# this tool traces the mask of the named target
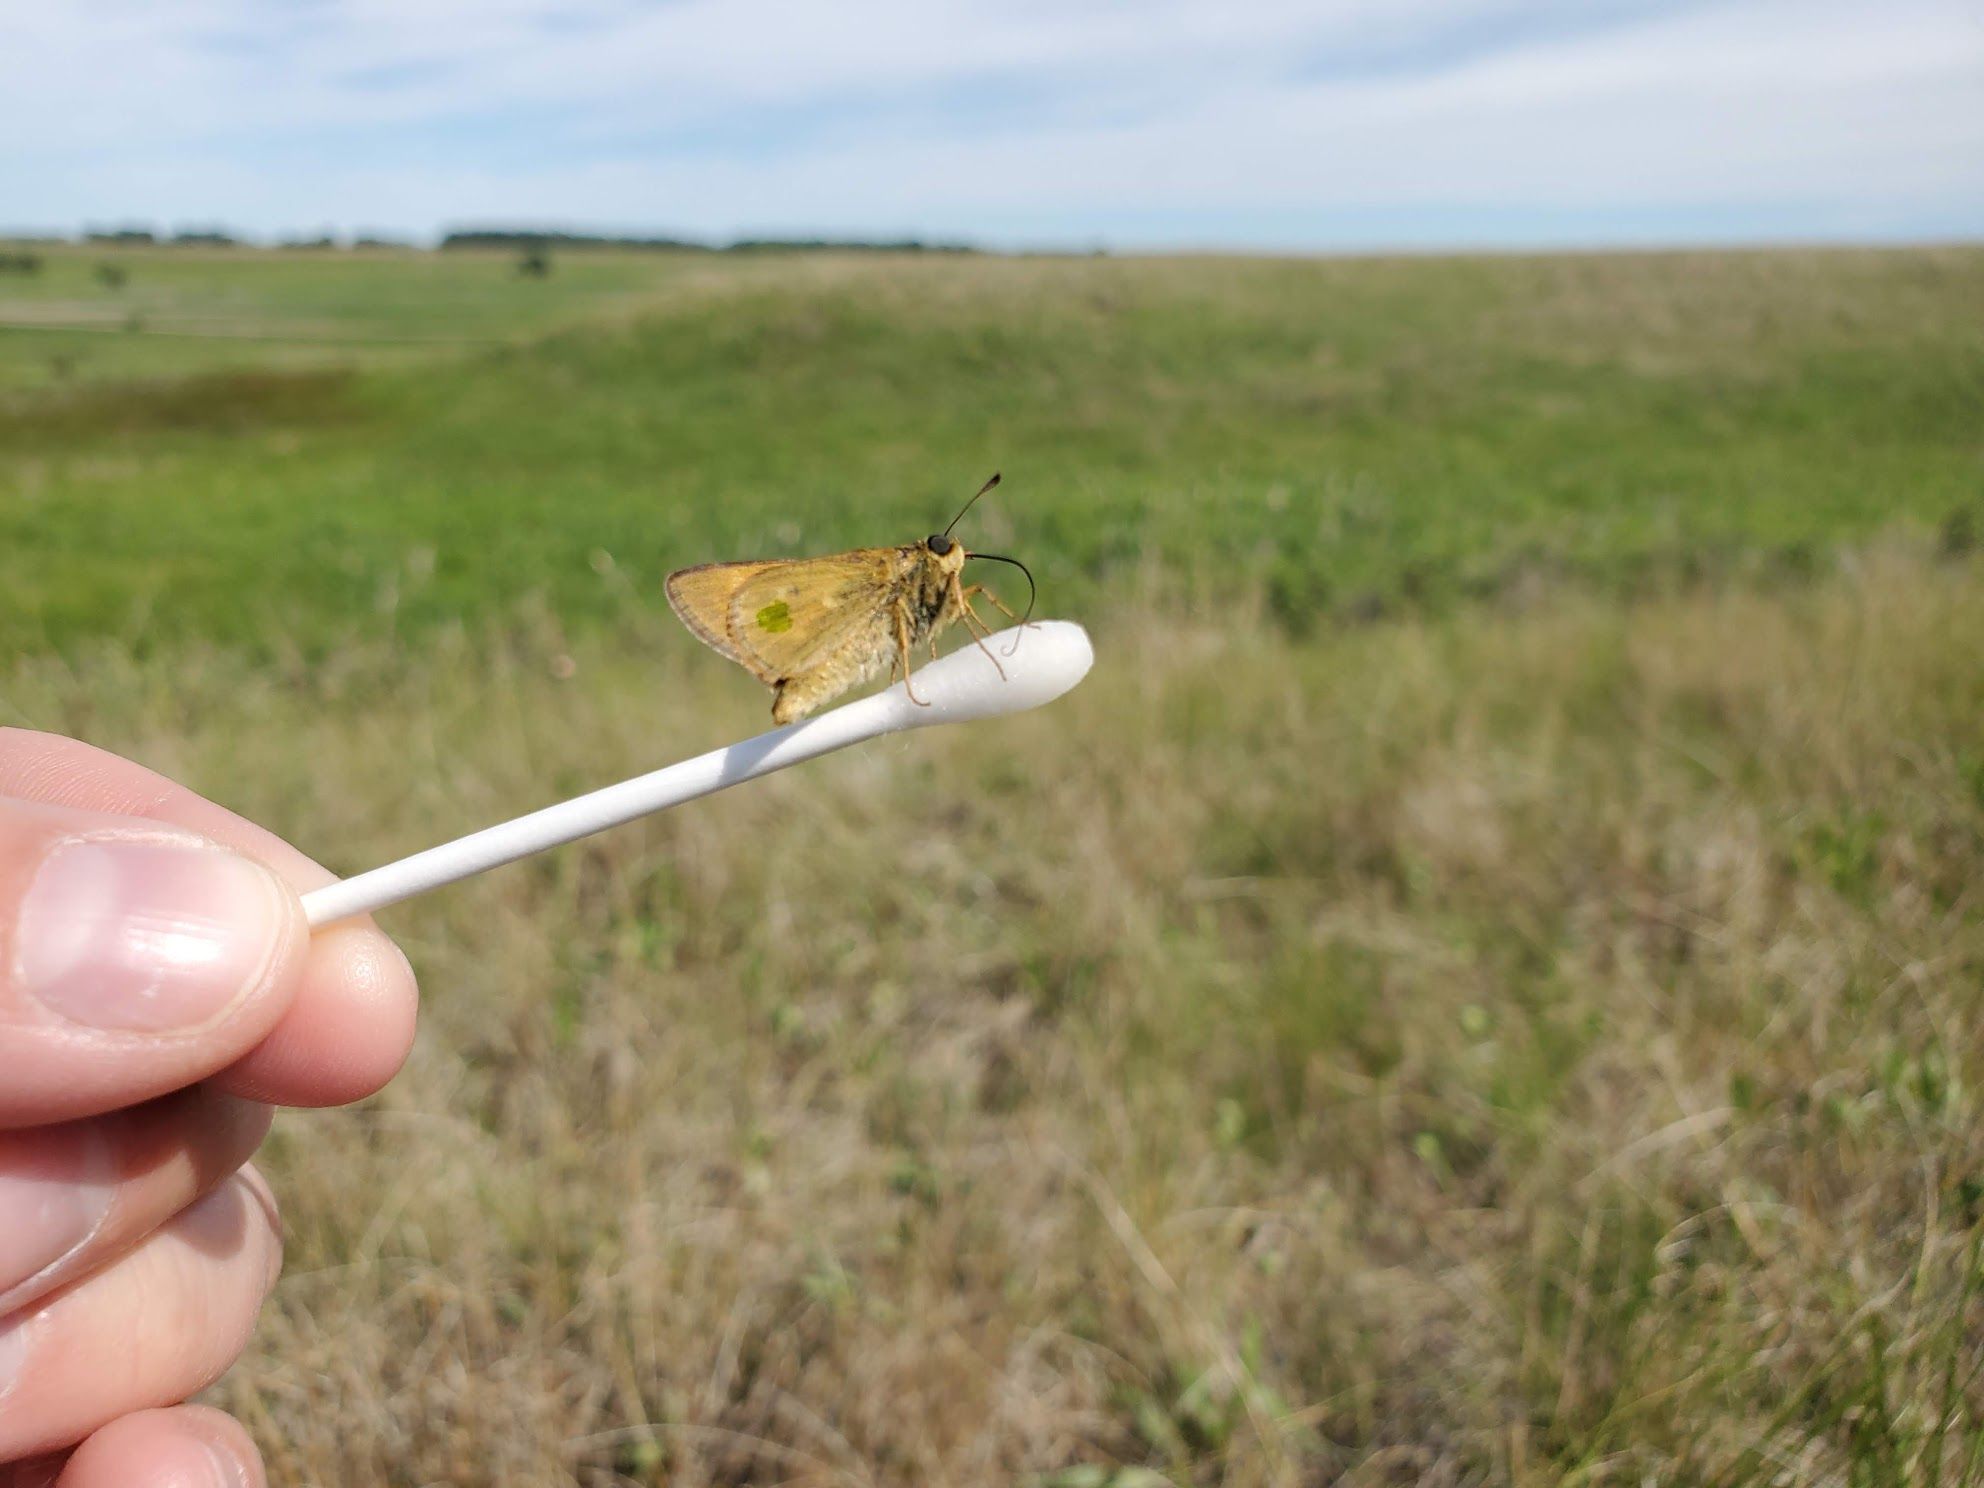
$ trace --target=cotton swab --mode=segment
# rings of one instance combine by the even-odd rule
[[[998,666],[982,647],[970,644],[914,672],[913,686],[924,707],[909,699],[903,683],[819,715],[523,816],[304,894],[301,903],[313,928],[372,911],[524,857],[857,743],[898,731],[1015,713],[1053,701],[1079,683],[1093,664],[1093,650],[1085,629],[1071,622],[1045,620],[1002,632],[990,642],[999,652]]]

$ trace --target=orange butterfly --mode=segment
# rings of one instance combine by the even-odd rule
[[[1008,618],[1017,618],[983,585],[963,586],[960,573],[967,558],[984,558],[1019,566],[1033,591],[1033,577],[1022,562],[999,555],[968,552],[948,535],[972,504],[1000,482],[995,473],[942,532],[905,546],[865,548],[815,558],[711,563],[675,571],[666,580],[666,593],[674,611],[697,637],[774,688],[773,717],[777,724],[793,722],[887,667],[909,681],[911,647],[928,642],[934,660],[936,636],[962,618],[983,650],[986,629],[969,602],[980,593]]]

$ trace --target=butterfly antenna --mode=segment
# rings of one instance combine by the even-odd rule
[[[1035,604],[1037,590],[1033,576],[1025,564],[1015,558],[979,552],[971,552],[967,556],[974,559],[984,559],[1006,563],[1019,569],[1027,578],[1029,585],[1029,602],[1018,623],[1023,626],[1030,617]]]
[[[953,520],[944,530],[944,536],[948,537],[952,530],[976,501],[1000,483],[1001,475],[995,472],[964,506]]]

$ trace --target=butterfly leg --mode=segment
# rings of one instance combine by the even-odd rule
[[[1016,623],[1020,620],[990,589],[983,585],[974,585],[963,590],[959,600],[969,614],[968,598],[972,595],[981,595],[1005,616]],[[1010,657],[1017,648],[1019,642],[1017,636],[1012,645],[1008,647],[1006,654]]]
[[[985,639],[990,633],[979,619],[969,604],[969,594],[984,592],[982,586],[974,585],[969,591],[963,588],[959,579],[954,574],[950,580],[959,615],[965,622],[979,648],[991,661],[1002,680],[1007,678],[997,658],[985,644]],[[992,602],[1005,612],[1005,607],[994,598]]]
[[[906,608],[899,603],[895,610],[895,621],[899,652],[899,663],[902,671],[905,691],[911,702],[919,706],[929,706],[927,702],[916,697],[910,679],[910,630]]]
[[[997,596],[986,586],[975,584],[963,590],[961,598],[967,600],[974,595],[981,595],[1007,618],[1017,622],[1019,617],[1001,602]]]

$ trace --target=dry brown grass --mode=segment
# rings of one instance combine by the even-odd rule
[[[1976,1236],[1984,1190],[1984,569],[1889,552],[1813,587],[1466,614],[1290,642],[1243,615],[1124,611],[1099,628],[1099,669],[1064,705],[1011,723],[887,742],[438,895],[388,916],[422,974],[428,1009],[412,1067],[362,1110],[284,1116],[268,1164],[290,1218],[289,1268],[252,1355],[221,1387],[287,1483],[1291,1484],[1325,1482],[1977,1482],[1984,1478],[1984,1311]],[[452,641],[287,682],[216,659],[163,678],[109,657],[85,679],[31,663],[9,681],[16,713],[135,752],[351,869],[754,727],[763,699],[683,647],[650,662],[642,631],[577,646],[575,678],[551,675],[565,642],[546,620],[538,647]]]

